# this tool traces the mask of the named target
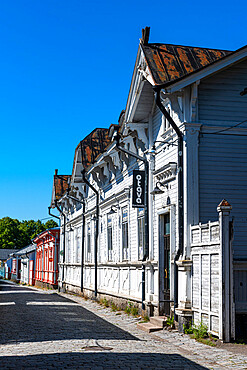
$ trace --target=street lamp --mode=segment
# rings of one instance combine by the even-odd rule
[[[152,195],[156,195],[164,193],[164,190],[163,190],[159,187],[162,186],[166,188],[167,189],[168,189],[168,185],[166,184],[162,184],[159,180],[156,184],[155,188],[153,189],[154,190],[149,193]]]

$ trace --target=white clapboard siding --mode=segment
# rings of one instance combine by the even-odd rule
[[[222,199],[226,199],[232,206],[232,216],[234,216],[234,239],[233,243],[234,259],[243,258],[247,258],[247,242],[246,238],[247,222],[247,217],[246,213],[247,205],[247,193],[246,189],[247,179],[247,136],[239,136],[233,135],[229,136],[217,135],[204,135],[200,138],[199,153],[199,202],[200,222],[204,223],[210,220],[216,220],[218,216],[216,208]]]
[[[154,141],[158,139],[159,133],[161,133],[162,119],[162,115],[158,107],[156,105],[152,119],[152,128]]]
[[[247,106],[245,97],[240,96],[240,92],[247,86],[247,61],[245,61],[234,65],[208,78],[203,79],[199,85],[198,112],[199,122],[215,125],[215,124],[224,125],[239,122],[247,118]]]

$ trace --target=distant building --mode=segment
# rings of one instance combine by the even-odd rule
[[[0,249],[0,277],[5,278],[9,278],[12,266],[12,260],[9,256],[17,251],[16,249]],[[7,262],[8,261],[10,262]]]
[[[34,285],[34,281],[35,261],[35,257],[36,245],[34,244],[30,244],[30,245],[16,252],[15,255],[19,262],[20,266],[20,271],[19,282],[23,284],[32,285]]]
[[[35,284],[39,286],[46,287],[50,287],[57,288],[58,268],[58,258],[60,238],[60,228],[56,228],[48,229],[44,231],[35,237],[33,241],[36,245],[36,255],[35,278]]]

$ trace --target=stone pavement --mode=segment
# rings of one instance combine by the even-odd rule
[[[0,281],[0,369],[55,369],[171,369],[175,370],[192,369],[247,369],[247,356],[232,353],[224,349],[212,348],[196,342],[187,336],[174,332],[163,331],[153,334],[147,334],[136,328],[137,319],[130,317],[123,313],[119,315],[107,308],[103,308],[95,302],[78,297],[74,295],[62,294],[52,291],[44,291],[27,287],[23,287],[4,281]]]

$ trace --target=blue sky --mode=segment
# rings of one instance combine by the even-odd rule
[[[1,167],[0,196],[0,218],[7,216],[19,219],[41,219],[47,217],[47,207],[50,203],[54,170],[58,167],[59,173],[71,174],[75,147],[82,139],[96,127],[108,127],[112,123],[117,123],[120,112],[125,108],[142,27],[151,26],[150,42],[158,42],[235,50],[247,44],[246,25],[247,2],[242,0],[234,3],[228,1],[186,2],[178,0],[174,2],[128,1],[120,2],[116,1],[48,0],[0,0],[0,116],[1,132],[0,141]]]

